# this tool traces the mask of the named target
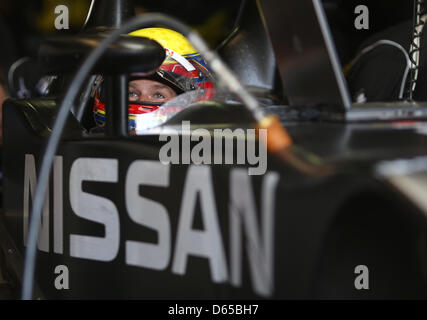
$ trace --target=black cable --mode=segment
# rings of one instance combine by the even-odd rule
[[[31,299],[33,291],[37,241],[40,224],[42,209],[53,163],[54,157],[57,151],[59,142],[70,111],[82,85],[85,80],[98,60],[112,43],[116,41],[122,34],[127,34],[135,30],[147,27],[162,25],[175,30],[187,37],[193,32],[188,27],[175,19],[165,15],[159,14],[147,14],[134,18],[112,33],[100,43],[98,47],[93,50],[85,60],[74,77],[60,106],[47,144],[43,156],[31,213],[27,245],[25,255],[25,263],[23,276],[22,293],[22,299],[27,300]]]

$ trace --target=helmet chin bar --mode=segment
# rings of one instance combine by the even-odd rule
[[[150,113],[157,110],[162,104],[163,106],[163,102],[152,102],[136,101],[134,102],[128,101],[128,112],[129,116],[132,115],[140,115],[148,113]]]

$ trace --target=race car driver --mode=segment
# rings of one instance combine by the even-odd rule
[[[158,42],[164,47],[166,53],[166,57],[163,63],[155,73],[149,76],[143,76],[136,74],[131,74],[129,80],[129,132],[134,133],[147,127],[147,123],[151,122],[156,124],[160,124],[170,117],[161,112],[162,105],[181,94],[186,92],[198,90],[199,94],[197,100],[209,100],[213,94],[213,75],[203,59],[197,51],[182,34],[172,30],[163,28],[144,28],[131,33],[130,35],[149,38]],[[105,125],[105,104],[102,94],[102,79],[97,83],[97,87],[94,91],[94,106],[93,110],[95,121],[98,127],[101,128]],[[169,108],[169,113],[174,113],[179,112],[183,108]]]

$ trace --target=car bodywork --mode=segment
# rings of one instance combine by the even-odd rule
[[[246,165],[224,164],[198,165],[193,164],[165,165],[159,161],[160,141],[157,133],[140,136],[89,135],[77,119],[70,117],[57,154],[44,210],[39,239],[35,297],[62,299],[79,298],[261,298],[284,299],[343,298],[427,298],[427,292],[427,184],[427,122],[417,121],[370,123],[332,123],[301,120],[292,116],[292,111],[276,103],[277,76],[271,47],[263,47],[264,55],[271,58],[254,61],[257,77],[247,75],[243,78],[261,100],[269,104],[266,110],[279,116],[294,141],[291,150],[303,168],[294,165],[275,154],[269,154],[266,174],[249,176]],[[57,106],[56,99],[8,100],[4,105],[3,216],[2,250],[6,267],[14,271],[18,282],[28,224],[28,218],[44,144],[49,135]],[[250,115],[242,106],[223,103],[200,103],[187,109],[184,117],[200,128],[251,128]],[[233,67],[233,43],[251,44],[250,31],[241,27],[219,51]],[[60,265],[68,266],[70,290],[58,290],[55,286],[55,268]],[[369,268],[369,290],[357,290],[357,266]],[[180,123],[180,117],[163,125],[172,128]],[[181,140],[188,138],[190,131],[178,134]],[[259,69],[260,60],[268,66]],[[326,166],[329,171],[319,174]],[[142,215],[139,208],[147,208]]]

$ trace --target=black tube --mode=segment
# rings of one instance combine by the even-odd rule
[[[127,75],[113,75],[105,78],[105,89],[107,101],[106,106],[106,123],[105,128],[107,136],[126,136],[128,132],[128,79]]]
[[[83,117],[86,106],[87,103],[90,97],[91,91],[96,79],[96,76],[91,76],[86,85],[85,88],[81,94],[79,104],[74,108],[73,112],[76,119],[80,122],[81,122]]]

